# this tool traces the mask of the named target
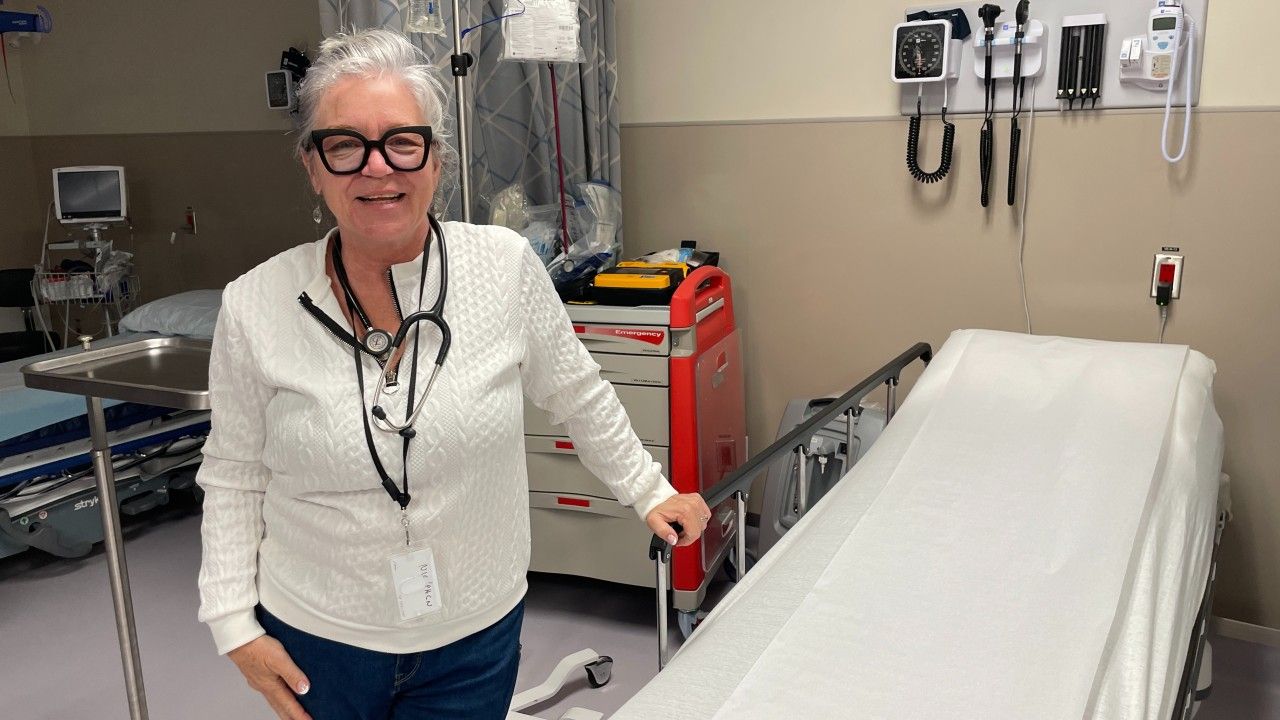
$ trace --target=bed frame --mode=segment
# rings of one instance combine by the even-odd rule
[[[932,349],[927,343],[916,343],[764,450],[754,456],[711,489],[703,493],[708,506],[713,507],[733,497],[737,502],[737,528],[746,528],[746,499],[756,476],[792,455],[798,469],[795,502],[796,514],[801,517],[807,511],[809,443],[811,438],[833,421],[844,416],[847,435],[842,452],[854,447],[853,433],[863,400],[882,385],[886,387],[886,423],[892,420],[897,405],[896,391],[903,371],[918,360],[927,365],[932,359]],[[1211,564],[1197,618],[1192,631],[1172,720],[1191,720],[1197,703],[1208,697],[1211,688],[1196,689],[1203,659],[1216,578],[1219,546],[1227,514],[1220,512],[1214,539]],[[655,535],[651,540],[648,552],[654,562],[657,581],[657,625],[659,670],[663,669],[669,660],[668,637],[668,567],[671,557],[671,546]],[[738,532],[735,567],[736,579],[740,580],[746,572],[745,532]]]

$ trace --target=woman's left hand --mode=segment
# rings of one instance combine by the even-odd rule
[[[659,537],[666,539],[669,544],[680,546],[687,546],[699,539],[711,518],[711,513],[702,496],[697,493],[672,496],[657,506],[647,515],[646,522],[650,529]],[[679,523],[683,530],[677,535],[670,523]]]

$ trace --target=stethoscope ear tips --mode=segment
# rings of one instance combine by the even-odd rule
[[[416,431],[412,427],[408,427],[400,430],[398,432],[400,436],[407,440],[412,439],[416,436]]]
[[[386,419],[386,413],[384,409],[379,405],[375,405],[371,408],[371,412],[377,419],[385,421]]]

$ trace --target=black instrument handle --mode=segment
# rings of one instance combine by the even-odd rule
[[[1070,33],[1070,28],[1063,27],[1060,38],[1060,50],[1058,70],[1057,99],[1061,100],[1066,97],[1067,70],[1067,62]]]
[[[986,120],[983,124],[980,135],[981,206],[985,208],[989,206],[990,198],[990,183],[994,158],[994,129],[992,120]]]
[[[1016,199],[1016,183],[1019,155],[1021,130],[1015,117],[1012,122],[1010,141],[1010,151],[1008,181],[1007,204],[1011,206],[1015,205]]]

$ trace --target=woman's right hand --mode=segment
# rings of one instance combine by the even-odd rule
[[[262,694],[281,720],[312,720],[294,696],[306,694],[310,688],[307,678],[294,663],[281,643],[272,637],[263,635],[227,653],[227,657],[234,662],[252,688]]]

